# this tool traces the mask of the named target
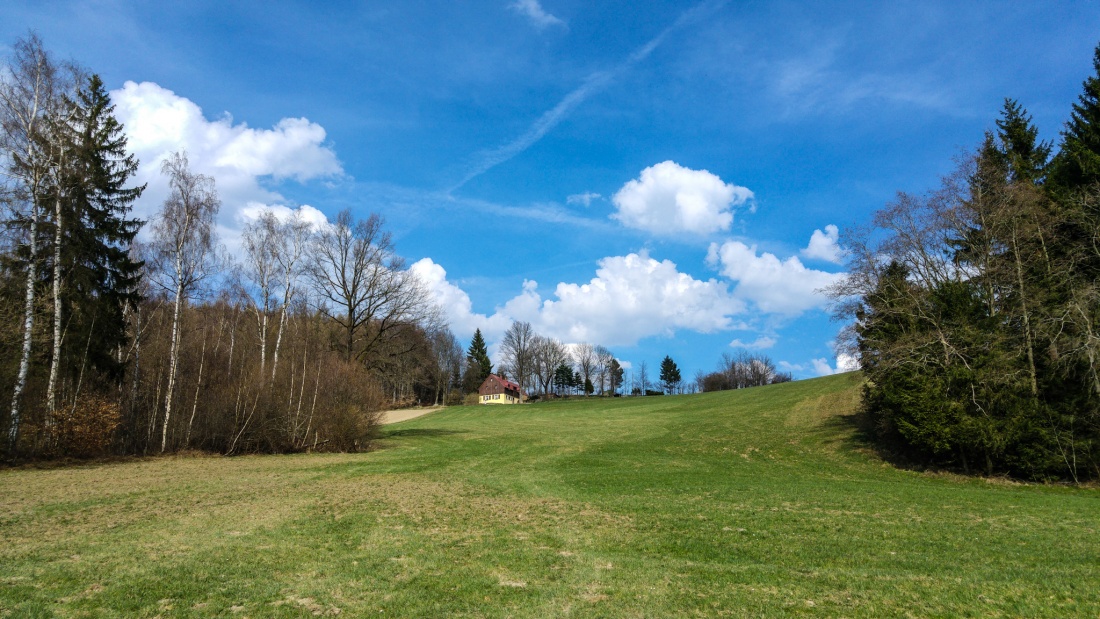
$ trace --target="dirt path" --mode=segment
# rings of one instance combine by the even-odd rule
[[[441,409],[442,407],[436,406],[431,407],[427,407],[386,411],[381,413],[380,423],[384,425],[409,420]]]

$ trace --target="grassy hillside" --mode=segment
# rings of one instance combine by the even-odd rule
[[[1096,617],[1100,611],[1100,494],[1095,490],[1020,485],[894,470],[858,449],[846,418],[859,396],[857,374],[734,392],[674,397],[559,402],[531,406],[453,408],[389,427],[378,451],[369,454],[166,459],[69,469],[0,471],[0,616],[294,617],[319,615],[428,617],[935,616]]]

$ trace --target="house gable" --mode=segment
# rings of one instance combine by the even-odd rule
[[[495,374],[490,374],[485,380],[479,388],[479,403],[484,404],[517,404],[521,402],[523,397],[521,388],[517,384],[507,380]]]

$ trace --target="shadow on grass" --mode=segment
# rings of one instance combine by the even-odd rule
[[[410,428],[406,429],[383,430],[379,435],[380,439],[407,437],[413,438],[422,437],[434,437],[468,433],[464,431],[424,428]]]
[[[874,455],[883,460],[890,461],[889,455],[876,444],[867,415],[863,410],[857,410],[856,412],[831,416],[822,423],[820,431],[825,437],[826,442],[848,451]]]
[[[830,433],[833,444],[845,450],[870,456],[897,469],[923,473],[930,472],[962,475],[963,479],[983,477],[979,474],[964,473],[960,468],[942,464],[938,465],[917,460],[910,456],[898,445],[876,438],[871,416],[861,408],[850,414],[833,416],[822,424],[822,430]]]

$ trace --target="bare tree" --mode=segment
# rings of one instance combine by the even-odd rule
[[[641,394],[642,395],[646,395],[650,385],[648,377],[648,367],[646,362],[642,361],[639,365],[638,375],[637,379],[638,381],[638,388]]]
[[[181,334],[180,323],[182,307],[205,279],[218,270],[220,262],[216,246],[215,217],[221,205],[212,178],[192,172],[185,153],[175,153],[162,163],[162,173],[168,177],[171,191],[153,225],[153,233],[156,247],[158,284],[174,296],[174,304],[169,361],[169,373],[166,391],[160,451],[166,450],[168,430],[177,375]]]
[[[555,372],[560,365],[568,360],[568,354],[563,344],[557,339],[535,335],[534,347],[535,371],[543,394],[548,395],[552,389]]]
[[[302,218],[301,211],[295,211],[291,217],[279,225],[274,256],[278,269],[282,291],[282,298],[279,304],[279,323],[272,358],[272,380],[274,381],[278,367],[279,353],[288,317],[288,310],[295,299],[299,279],[303,270],[305,256],[312,238],[312,229],[310,224]]]
[[[597,385],[600,395],[604,394],[609,382],[611,367],[611,362],[615,359],[610,350],[600,344],[595,347],[596,362],[595,371]]]
[[[465,357],[462,346],[450,329],[440,328],[430,335],[436,365],[435,370],[436,404],[445,403],[447,393],[452,385],[460,375]]]
[[[591,379],[594,375],[598,360],[595,348],[592,344],[586,343],[580,343],[573,347],[572,355],[576,366],[580,373],[582,380],[580,387],[585,396],[589,395],[585,387],[591,383]]]
[[[21,233],[15,244],[25,247],[26,277],[24,296],[23,336],[18,373],[13,393],[8,441],[11,449],[15,448],[20,427],[21,400],[29,372],[34,324],[35,288],[40,265],[39,246],[40,225],[44,216],[44,199],[48,189],[51,166],[56,158],[52,141],[39,139],[48,124],[63,108],[63,93],[67,86],[62,70],[49,55],[37,35],[31,34],[26,38],[18,40],[0,81],[0,140],[5,178],[3,197],[12,219]]]
[[[405,269],[405,261],[394,253],[391,235],[382,229],[383,219],[377,214],[372,214],[365,220],[356,222],[346,209],[338,215],[335,221],[317,234],[311,247],[310,277],[322,311],[344,330],[345,360],[359,359],[369,366],[377,366],[381,360],[372,358],[371,354],[381,350],[384,344],[396,342],[401,330],[410,326],[420,325],[426,328],[440,321],[438,308],[430,301],[427,291],[415,274]],[[409,351],[396,347],[387,347],[386,355],[398,355]]]
[[[537,339],[537,335],[529,323],[516,321],[512,323],[502,339],[500,348],[503,359],[503,364],[523,389],[528,391],[531,377],[534,372],[535,361],[534,356],[535,352],[534,347]]]
[[[275,303],[274,280],[277,276],[276,247],[281,232],[280,223],[273,212],[265,210],[256,220],[246,225],[242,232],[242,244],[244,252],[243,274],[250,284],[247,296],[255,317],[260,353],[260,373],[264,374],[267,359],[268,321],[273,312]]]

